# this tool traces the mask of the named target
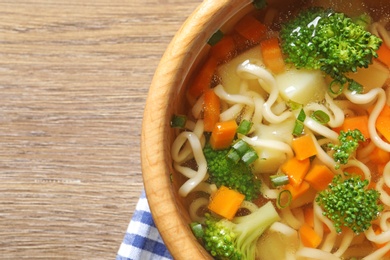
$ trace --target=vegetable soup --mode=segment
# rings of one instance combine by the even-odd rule
[[[192,222],[190,226],[196,238],[215,259],[390,259],[390,34],[390,8],[387,1],[343,0],[312,0],[308,1],[256,0],[238,16],[233,18],[210,36],[198,66],[187,81],[185,100],[188,109],[181,114],[172,115],[171,126],[176,135],[171,148],[173,167],[180,177],[171,179],[179,194],[186,201]]]

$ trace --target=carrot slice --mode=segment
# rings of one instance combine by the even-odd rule
[[[317,248],[321,242],[322,238],[315,232],[313,228],[308,225],[307,223],[303,223],[301,227],[299,229],[299,233],[300,239],[303,245],[307,247],[313,248]]]
[[[308,158],[317,154],[317,150],[311,134],[306,134],[293,139],[292,142],[292,147],[298,160],[302,160]]]
[[[368,117],[367,115],[363,115],[361,116],[357,116],[349,117],[345,118],[344,122],[342,126],[342,130],[345,131],[358,129],[363,135],[366,139],[369,139],[370,137],[368,129]]]
[[[303,211],[304,215],[304,219],[305,223],[309,225],[310,227],[314,229],[314,211],[312,206],[308,207],[305,207]],[[329,233],[330,231],[329,227],[324,223],[323,224],[323,230],[325,233]]]
[[[322,164],[314,164],[311,168],[307,174],[304,179],[317,191],[321,191],[327,188],[328,185],[332,180],[334,176],[333,172],[326,166]]]
[[[292,157],[283,164],[282,163],[281,169],[289,178],[290,184],[293,186],[299,186],[302,182],[309,169],[310,165],[310,161],[308,158],[303,160],[299,160],[295,157]]]
[[[267,28],[266,26],[254,17],[252,16],[245,16],[245,17],[238,21],[234,28],[234,30],[245,38],[249,40],[254,43],[256,43],[260,42],[260,40],[266,36]]]
[[[210,88],[211,82],[216,69],[218,64],[217,60],[213,57],[210,57],[204,64],[194,79],[192,83],[189,87],[187,94],[187,97],[192,105],[195,102],[206,90]]]
[[[236,51],[236,47],[235,42],[232,36],[230,35],[225,35],[220,41],[211,47],[210,51],[210,55],[214,57],[218,62],[223,62],[227,61],[233,57],[235,56]]]
[[[274,37],[263,41],[261,41],[260,46],[263,59],[265,66],[270,69],[273,73],[277,74],[282,72],[285,71],[285,64],[282,53],[279,43],[278,39]]]
[[[229,120],[231,121],[217,122],[215,125],[210,138],[210,143],[213,149],[215,149],[215,150],[228,148],[231,144],[235,136],[237,127],[238,127],[236,121],[234,120]]]
[[[220,99],[211,88],[204,93],[204,131],[209,132],[213,130],[216,123],[219,122],[220,110]]]
[[[376,164],[384,164],[388,162],[389,162],[390,158],[390,153],[386,151],[379,148],[380,147],[375,147],[374,149],[369,156],[370,160]]]
[[[284,188],[290,191],[292,196],[292,201],[293,201],[308,193],[310,189],[310,185],[308,182],[304,181],[302,181],[300,185],[294,186],[291,183],[284,186]]]
[[[222,185],[216,192],[213,196],[208,206],[208,209],[221,216],[229,220],[233,219],[241,204],[245,200],[245,195],[242,194],[234,190],[228,188]]]
[[[377,51],[378,57],[377,59],[389,67],[390,67],[390,49],[387,45],[383,43]]]
[[[389,143],[390,141],[390,107],[387,105],[385,105],[378,117],[376,123],[376,128],[380,134],[382,134]]]

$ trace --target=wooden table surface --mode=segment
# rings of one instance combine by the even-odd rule
[[[194,10],[202,0],[0,0],[0,239],[0,259],[114,259],[143,188],[140,161],[140,135],[144,104],[153,74],[166,47],[186,17]]]

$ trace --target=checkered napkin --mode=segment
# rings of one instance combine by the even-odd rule
[[[117,254],[116,260],[147,260],[151,259],[156,260],[160,259],[163,260],[173,259],[163,242],[151,216],[150,209],[144,191],[143,191],[137,204],[136,209],[130,222],[123,240]]]

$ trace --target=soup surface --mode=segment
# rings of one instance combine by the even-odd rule
[[[215,259],[390,259],[390,64],[390,8],[387,1],[339,0],[284,1],[279,0],[269,1],[265,5],[260,1],[256,1],[212,35],[206,46],[206,55],[187,83],[185,109],[182,115],[173,115],[171,125],[176,134],[171,150],[174,170],[179,174],[172,181],[179,195],[184,198],[190,214],[194,234]]]

